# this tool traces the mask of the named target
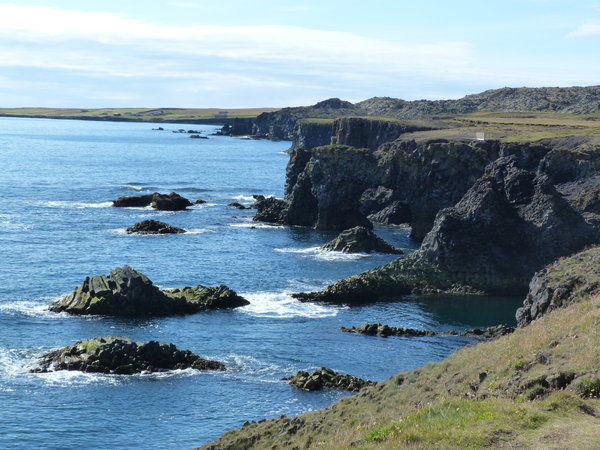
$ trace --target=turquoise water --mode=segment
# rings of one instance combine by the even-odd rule
[[[283,415],[295,415],[322,407],[347,394],[335,391],[307,393],[292,388],[280,379],[297,371],[325,366],[375,381],[444,357],[472,340],[458,337],[377,338],[341,333],[338,328],[376,320],[390,325],[437,330],[479,327],[512,322],[518,299],[471,297],[414,299],[349,308],[298,303],[288,293],[321,288],[334,280],[386,263],[394,258],[387,255],[338,255],[319,252],[316,248],[336,234],[301,228],[251,223],[252,211],[239,211],[226,205],[234,201],[250,204],[252,194],[283,196],[288,142],[255,141],[213,136],[204,141],[169,132],[189,125],[162,125],[166,131],[151,131],[157,124],[0,118],[0,448],[191,448],[245,422]],[[246,297],[252,305],[232,311],[220,311],[173,318],[125,319],[98,317],[75,317],[47,312],[45,306],[69,292],[88,275],[103,274],[125,263],[144,273],[159,287],[226,284]],[[221,374],[188,370],[156,375],[112,376],[67,372],[28,374],[38,355],[85,338],[109,334],[126,336],[139,341],[160,340],[225,363],[229,369]],[[208,201],[185,212],[160,212],[145,208],[112,209],[110,201],[122,195],[175,191],[188,198]],[[123,230],[134,223],[151,217],[191,231],[187,234],[167,236],[129,236]],[[406,229],[379,227],[375,232],[391,243],[410,252],[416,248]],[[193,126],[208,135],[217,127]]]

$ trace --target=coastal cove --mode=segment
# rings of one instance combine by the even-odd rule
[[[336,280],[389,263],[396,255],[334,254],[317,249],[338,233],[296,226],[270,225],[251,221],[254,210],[239,210],[227,205],[235,201],[250,206],[253,194],[283,197],[289,141],[248,140],[212,135],[219,126],[193,125],[206,139],[188,139],[188,135],[170,132],[190,125],[63,120],[0,118],[0,150],[2,205],[0,212],[0,389],[0,447],[93,448],[187,448],[205,443],[246,421],[299,414],[327,406],[348,393],[330,390],[307,392],[294,389],[280,378],[324,366],[359,377],[381,382],[400,371],[414,369],[430,361],[438,361],[475,340],[458,336],[399,337],[375,338],[340,332],[340,328],[378,321],[392,326],[439,331],[484,327],[503,323],[515,325],[514,313],[524,298],[456,295],[406,298],[396,302],[379,302],[352,307],[298,302],[290,293],[321,290]],[[139,319],[82,316],[76,317],[46,311],[49,304],[72,291],[87,276],[103,274],[125,263],[145,274],[160,288],[226,284],[250,301],[250,305],[233,310],[204,312],[188,316]],[[137,341],[157,340],[174,344],[203,357],[223,362],[228,370],[216,374],[189,369],[157,374],[125,376],[88,374],[79,372],[28,373],[37,356],[79,340],[104,335],[125,336]],[[122,196],[174,191],[191,200],[207,201],[180,212],[156,211],[150,208],[112,208],[111,201]],[[125,234],[126,227],[147,219],[159,220],[189,231],[182,235],[148,236]],[[418,248],[407,228],[376,226],[375,233],[408,255]]]

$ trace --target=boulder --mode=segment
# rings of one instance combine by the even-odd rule
[[[157,193],[153,194],[152,201],[151,203],[152,207],[158,210],[172,211],[176,211],[185,210],[189,206],[194,205],[187,199],[174,192],[169,193],[171,194],[163,194]]]
[[[112,374],[121,374],[148,373],[191,368],[201,370],[225,370],[225,366],[219,362],[204,359],[187,350],[179,350],[172,344],[164,344],[154,341],[144,343],[136,342],[124,337],[106,336],[79,341],[72,345],[48,353],[39,358],[38,366],[31,371],[41,373],[62,370],[66,370]]]
[[[233,202],[227,205],[229,206],[238,209],[242,210],[249,209],[251,208],[248,208],[238,202]]]
[[[176,234],[185,233],[186,230],[176,227],[170,225],[166,223],[154,220],[144,220],[146,221],[139,222],[127,228],[126,232],[129,234]]]
[[[529,290],[522,307],[517,310],[516,316],[519,327],[523,327],[536,320],[553,310],[566,307],[574,301],[600,292],[600,247],[594,247],[571,256],[560,259],[554,263],[536,273],[529,284]]]
[[[194,288],[189,287],[160,291],[147,277],[128,266],[112,269],[111,274],[90,277],[86,277],[81,286],[75,288],[71,294],[50,305],[49,310],[55,312],[65,312],[76,315],[142,316],[154,315],[159,316],[189,314],[211,309],[232,308],[249,304],[247,301],[225,286],[213,287],[198,286]]]
[[[382,239],[378,237],[370,230],[364,227],[358,226],[344,231],[333,240],[320,247],[324,250],[337,251],[347,253],[367,253],[376,252],[392,254],[402,254],[403,251],[392,246],[387,243]]]
[[[364,387],[374,385],[375,382],[362,379],[349,375],[343,375],[327,368],[320,368],[311,373],[304,371],[299,371],[294,376],[287,378],[283,378],[291,385],[298,388],[309,391],[315,391],[327,388],[357,392]]]

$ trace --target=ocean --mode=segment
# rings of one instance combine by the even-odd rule
[[[319,289],[336,280],[390,262],[394,255],[348,255],[323,252],[317,248],[337,233],[251,222],[254,210],[237,210],[227,205],[236,201],[250,206],[253,194],[282,197],[290,143],[212,136],[217,126],[0,118],[0,448],[192,448],[250,420],[295,415],[326,406],[349,393],[330,390],[306,393],[291,387],[280,378],[322,366],[378,382],[400,371],[413,369],[431,361],[438,361],[475,340],[462,337],[381,338],[342,333],[338,328],[376,321],[396,326],[437,330],[464,329],[504,323],[514,324],[514,312],[521,299],[492,297],[443,296],[424,298],[413,297],[353,307],[299,303],[288,294]],[[161,288],[225,284],[252,302],[244,308],[165,318],[76,317],[47,311],[47,306],[79,285],[86,276],[108,274],[112,268],[128,264],[143,273]],[[138,341],[159,340],[227,364],[227,371],[216,373],[189,370],[129,376],[88,374],[76,372],[29,373],[39,355],[82,339],[106,335],[126,336]],[[181,212],[162,212],[146,208],[113,208],[111,202],[120,196],[156,192],[168,193],[174,191],[193,201],[201,199],[207,202]],[[190,231],[180,235],[146,236],[125,234],[126,227],[145,219],[156,219]],[[408,253],[419,247],[404,227],[375,227],[376,234]],[[188,135],[170,132],[182,128],[199,130],[210,139],[190,139]]]

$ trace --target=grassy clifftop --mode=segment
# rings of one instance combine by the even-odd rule
[[[597,448],[600,438],[600,296],[594,296],[561,310],[554,311],[531,325],[497,340],[461,349],[442,362],[428,364],[418,370],[400,373],[374,387],[365,389],[355,396],[342,399],[325,409],[294,418],[284,418],[248,424],[241,428],[224,434],[218,440],[203,447],[207,449],[286,448],[359,448],[481,448],[490,446],[509,448]]]

